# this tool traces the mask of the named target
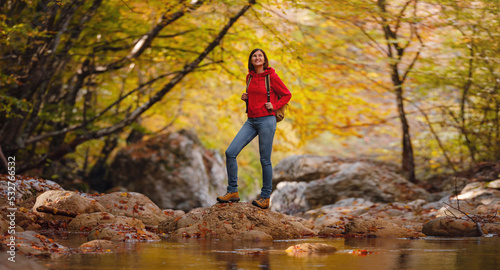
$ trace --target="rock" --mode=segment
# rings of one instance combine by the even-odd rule
[[[428,222],[423,225],[422,233],[428,236],[458,237],[476,237],[481,235],[474,223],[468,220],[459,218],[458,219],[449,217],[439,217]]]
[[[23,232],[16,233],[15,245],[18,251],[23,254],[27,255],[36,256],[51,256],[52,254],[65,253],[69,253],[70,251],[68,248],[53,241],[54,240],[39,234],[33,231],[25,231]],[[8,244],[9,239],[6,237],[3,241],[4,244]]]
[[[262,231],[256,230],[250,230],[241,233],[234,238],[239,240],[254,241],[272,241],[273,239],[274,238],[270,235]]]
[[[102,196],[96,197],[97,201],[104,206],[106,212],[110,213],[116,216],[123,216],[132,217],[141,220],[146,225],[150,225],[155,226],[159,224],[159,222],[165,219],[166,215],[157,205],[144,195],[136,192],[113,192],[115,193],[107,194]]]
[[[10,250],[8,250],[6,246],[0,244],[0,269],[5,270],[16,270],[20,269],[27,270],[43,270],[48,269],[40,264],[33,260],[28,258],[20,253],[15,253],[15,257],[10,254]]]
[[[3,233],[1,234],[8,232],[9,228],[9,222],[1,217],[0,218],[0,233]]]
[[[80,245],[79,249],[84,253],[107,253],[112,252],[115,250],[116,246],[114,242],[107,240],[93,240]]]
[[[420,206],[414,202],[408,203],[409,204],[394,202],[396,203],[382,204],[378,204],[371,207],[364,213],[359,216],[364,217],[375,217],[384,219],[400,225],[407,225],[411,223],[423,223],[428,221],[434,218],[437,210],[429,208],[424,210],[423,206]]]
[[[16,200],[16,207],[22,207],[29,208],[33,207],[35,201],[37,196],[49,190],[63,190],[63,188],[58,184],[50,180],[43,179],[29,176],[19,175],[15,175],[15,186],[16,190],[15,194]],[[9,192],[9,187],[12,187],[12,182],[8,181],[8,175],[0,175],[0,207],[7,206],[8,200],[7,192]]]
[[[97,213],[81,214],[79,215],[69,222],[67,228],[70,231],[89,231],[99,225],[103,224],[107,224],[126,225],[132,227],[138,228],[145,229],[145,225],[138,219],[129,217],[121,216],[115,216],[112,214],[104,212],[95,212]]]
[[[297,221],[289,220],[287,221],[299,232],[302,237],[308,237],[315,236],[316,234],[312,229],[307,227],[302,223]]]
[[[304,243],[302,244],[294,245],[287,248],[286,250],[287,254],[294,256],[302,257],[303,256],[309,256],[315,254],[322,255],[335,253],[337,250],[336,248],[330,245],[321,243]]]
[[[38,224],[37,225],[34,221],[28,220],[23,220],[16,224],[16,225],[24,230],[29,231],[38,231],[42,229],[42,226]]]
[[[314,219],[314,230],[320,232],[324,228],[329,227],[338,229],[343,231],[345,224],[355,217],[367,212],[374,203],[370,201],[364,199],[358,198],[350,198],[348,199],[341,200],[333,204],[324,206],[319,209],[311,210],[306,212],[305,216],[310,217]]]
[[[206,207],[215,204],[215,198],[226,191],[227,179],[225,166],[221,156],[215,152],[204,148],[197,137],[192,133],[184,130],[177,133],[171,133],[155,137],[147,141],[134,144],[120,151],[116,156],[111,166],[110,179],[113,186],[123,186],[129,190],[145,194],[161,208],[178,209],[186,211],[199,207]]]
[[[356,162],[354,163],[345,163],[340,166],[340,171],[323,179],[313,181],[308,184],[304,193],[305,199],[313,208],[335,203],[340,200],[350,198],[361,198],[376,202],[410,201],[425,198],[429,193],[409,182],[400,175],[365,162]]]
[[[482,225],[482,229],[486,230],[488,233],[493,234],[500,235],[500,224],[496,223],[488,223],[483,226]]]
[[[475,190],[471,190],[466,192],[462,192],[461,194],[457,196],[457,199],[462,200],[473,201],[476,203],[486,205],[499,201],[500,201],[500,192],[499,190],[491,189],[479,189]]]
[[[494,189],[500,189],[500,179],[498,179],[493,181],[492,181],[487,184],[487,188]]]
[[[271,196],[272,200],[271,209],[288,214],[297,214],[305,212],[311,209],[333,204],[341,200],[353,198],[359,198],[374,202],[407,202],[419,199],[425,199],[430,196],[429,193],[413,184],[397,173],[390,171],[387,167],[379,166],[366,162],[346,162],[339,165],[336,172],[322,179],[314,180],[308,183],[302,182],[297,183],[281,182]]]
[[[325,177],[339,171],[339,167],[342,163],[342,160],[338,158],[329,156],[323,157],[324,156],[306,155],[294,155],[283,159],[273,168],[273,185],[276,186],[280,183],[285,181],[288,182],[307,182]]]
[[[270,209],[274,211],[289,215],[293,215],[295,214],[304,212],[310,209],[310,207],[304,196],[304,192],[308,184],[304,182],[280,182],[275,190],[271,195],[271,202]]]
[[[43,218],[49,220],[71,219],[68,217],[40,212],[39,213],[36,209],[41,206],[50,207],[59,210],[67,211],[75,213],[83,213],[104,212],[104,207],[99,203],[96,200],[80,196],[78,193],[70,191],[61,191],[51,190],[45,192],[37,197],[35,204],[33,207],[33,211]]]
[[[89,241],[96,240],[122,241],[130,242],[145,241],[158,241],[160,240],[159,236],[155,234],[140,228],[136,228],[125,225],[107,224],[96,226],[89,234],[88,239]]]
[[[455,200],[448,202],[452,207],[448,206],[444,206],[439,209],[436,215],[436,217],[461,217],[465,215],[462,212],[473,214],[477,213],[476,212],[477,205],[474,203],[464,201],[460,201],[459,203],[460,209],[461,211],[458,210],[458,207]]]
[[[398,225],[385,220],[384,219],[359,217],[354,219],[345,226],[345,234],[358,234],[373,235],[377,237],[393,237],[397,238],[406,237],[414,237],[419,235],[418,233]]]
[[[336,236],[344,233],[343,229],[339,228],[331,227],[325,227],[319,231],[318,234],[319,235],[324,237],[325,236],[331,236],[335,237]]]
[[[250,231],[259,231],[271,236],[274,239],[294,239],[300,237],[300,232],[288,221],[288,217],[282,214],[268,210],[263,210],[254,206],[249,203],[230,203],[228,204],[217,204],[207,208],[201,208],[193,210],[182,217],[174,219],[168,219],[158,225],[158,232],[168,234],[175,239],[192,237],[197,238],[222,239],[248,239],[252,237],[260,238],[266,235],[254,232],[246,233]]]
[[[443,207],[437,212],[437,217],[443,217],[447,216],[452,217],[461,217],[465,215],[462,212],[472,215],[493,214],[500,205],[500,190],[493,189],[489,188],[489,184],[485,182],[474,182],[467,185],[458,196],[453,196],[442,201]],[[460,201],[457,203],[457,199]],[[446,202],[449,205],[445,205]]]
[[[460,192],[460,194],[466,193],[470,191],[479,190],[481,190],[485,188],[487,184],[488,183],[482,182],[474,182],[467,184]]]

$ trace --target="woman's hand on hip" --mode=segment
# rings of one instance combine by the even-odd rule
[[[272,111],[273,110],[273,106],[271,102],[267,102],[266,104],[265,102],[265,106],[267,110]]]
[[[248,93],[243,93],[241,97],[241,100],[245,101],[248,100]]]

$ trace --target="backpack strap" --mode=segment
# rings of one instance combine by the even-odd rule
[[[248,93],[248,88],[251,81],[252,80],[252,76],[250,75],[249,75],[246,86],[246,93]],[[245,100],[246,104],[246,113],[248,113],[248,97],[246,101]]]
[[[267,101],[270,102],[270,76],[269,74],[265,76],[265,82],[267,93]],[[272,110],[267,110],[270,112],[272,112]]]

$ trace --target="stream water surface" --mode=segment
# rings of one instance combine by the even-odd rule
[[[428,237],[413,240],[405,239],[385,239],[379,238],[357,239],[333,239],[313,238],[294,240],[266,242],[222,241],[210,241],[191,239],[175,242],[167,241],[144,243],[121,243],[117,252],[106,254],[82,254],[63,256],[50,259],[36,259],[49,269],[145,269],[149,270],[164,269],[195,269],[199,270],[228,269],[363,269],[371,270],[384,269],[398,270],[403,269],[446,270],[450,269],[479,270],[500,270],[500,237],[466,238],[436,238]],[[289,246],[306,242],[311,243],[322,243],[334,246],[339,250],[335,253],[321,256],[292,256],[284,252]],[[363,256],[355,254],[357,250],[366,250],[374,253]]]

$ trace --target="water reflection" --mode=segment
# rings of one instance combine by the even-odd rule
[[[37,259],[51,269],[145,269],[149,270],[162,269],[194,269],[201,270],[224,269],[369,269],[375,270],[380,269],[423,269],[427,270],[470,269],[500,269],[500,237],[478,238],[456,239],[428,238],[415,240],[401,239],[308,239],[289,241],[257,242],[229,241],[207,241],[191,239],[175,242],[162,241],[154,243],[122,244],[119,252],[112,254],[86,255],[74,255],[51,259],[45,258]],[[304,257],[288,256],[285,251],[289,246],[306,242],[319,242],[335,246],[339,252],[326,256]],[[375,253],[365,256],[356,256],[352,252],[359,249],[365,249]]]

